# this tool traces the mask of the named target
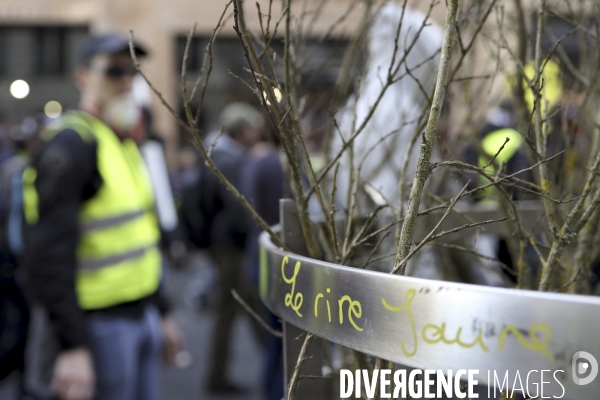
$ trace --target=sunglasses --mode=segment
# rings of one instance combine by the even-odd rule
[[[105,68],[103,72],[106,77],[113,79],[119,79],[125,76],[134,76],[137,72],[134,67],[125,67],[115,65],[109,66]]]

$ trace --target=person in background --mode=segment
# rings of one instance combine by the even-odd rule
[[[515,201],[540,200],[526,184],[536,182],[534,170],[530,169],[534,159],[529,159],[527,154],[528,148],[524,135],[516,129],[518,118],[523,115],[531,116],[534,108],[534,93],[523,81],[525,110],[519,110],[516,105],[520,103],[516,98],[505,98],[499,105],[488,110],[485,122],[479,132],[477,145],[471,144],[465,150],[462,159],[469,164],[484,167],[491,177],[500,172],[508,176],[514,175],[518,180],[512,185],[502,185],[503,191]],[[563,178],[565,169],[573,174],[578,157],[574,148],[580,130],[574,122],[583,98],[582,93],[577,91],[574,82],[575,78],[561,68],[560,60],[550,58],[544,65],[542,72],[544,83],[541,104],[543,114],[548,113],[548,120],[544,123],[547,130],[546,143],[546,156],[555,158],[546,163],[550,178],[554,185],[570,185]],[[507,238],[489,234],[480,235],[480,245],[488,241],[491,251],[478,251],[498,259],[507,267],[503,271],[512,283],[516,283],[517,271],[508,244]],[[500,191],[495,187],[489,187],[474,193],[473,199],[494,208],[500,207]],[[533,248],[528,246],[526,252],[526,261],[531,271],[521,284],[532,285],[541,269]],[[470,179],[468,190],[488,184],[490,181],[480,175],[466,172],[466,176]],[[530,80],[534,78],[534,66],[531,62],[526,65],[524,70]],[[564,151],[563,155],[555,156]]]
[[[33,397],[73,400],[128,400],[132,399],[149,400],[160,398],[160,360],[163,349],[169,361],[173,361],[181,343],[177,328],[167,313],[167,304],[160,291],[162,255],[158,247],[160,236],[149,177],[136,143],[130,137],[141,125],[141,112],[130,95],[135,72],[129,52],[129,40],[119,35],[110,33],[87,38],[80,50],[75,78],[81,94],[79,110],[70,111],[51,123],[42,134],[43,145],[24,174],[24,217],[29,226],[26,232],[24,264],[28,273],[28,283],[38,311],[32,315],[30,344],[32,353],[49,351],[49,339],[43,337],[44,315],[48,315],[50,326],[44,331],[56,334],[57,355],[52,364],[51,382],[48,388],[41,374],[32,376]],[[44,356],[32,357],[33,369],[43,368]],[[141,46],[133,45],[139,57],[147,54]]]
[[[218,268],[219,284],[219,299],[216,312],[216,323],[213,331],[208,382],[208,391],[214,393],[237,393],[243,390],[230,382],[227,377],[233,323],[237,314],[241,309],[231,294],[231,289],[236,289],[245,300],[255,308],[258,300],[248,288],[248,284],[243,273],[243,267],[248,228],[245,211],[238,201],[226,188],[213,173],[204,168],[196,191],[200,193],[202,213],[203,230],[207,232],[209,251]],[[239,190],[241,183],[242,172],[250,149],[259,141],[264,124],[264,116],[251,105],[241,102],[235,102],[226,106],[219,115],[225,133],[220,136],[216,133],[210,134],[206,139],[206,147],[214,146],[212,160],[228,180]],[[257,332],[262,328],[255,326]]]
[[[199,172],[197,166],[199,161],[198,158],[198,154],[196,150],[190,147],[186,147],[181,149],[179,153],[179,159],[178,182],[181,187],[188,187],[194,184],[199,178]]]
[[[0,116],[0,163],[1,163],[10,158],[14,155],[14,149],[9,137],[9,133],[11,126],[6,119],[1,113]]]
[[[527,169],[529,165],[522,135],[515,129],[517,120],[514,103],[506,98],[497,106],[489,109],[486,115],[486,119],[478,134],[478,146],[469,143],[462,156],[463,161],[469,164],[484,167],[494,158],[494,162],[486,168],[487,174],[494,176],[497,168],[503,167],[502,171],[508,175]],[[514,267],[506,238],[490,234],[480,234],[478,242],[478,251],[490,257],[496,258],[508,268],[501,269],[494,265],[495,269],[511,282],[516,283],[516,271]],[[499,207],[500,195],[496,187],[489,187],[474,193],[472,200],[486,204],[490,207],[495,208]],[[487,179],[480,175],[466,172],[465,176],[469,179],[467,189],[471,190],[489,183]],[[527,199],[527,192],[507,186],[503,189],[516,201]],[[485,284],[489,282],[480,276],[464,274],[463,278],[468,282]],[[533,176],[531,170],[519,174],[518,178],[533,183]],[[503,151],[497,152],[504,145]]]
[[[18,399],[23,393],[23,385],[25,358],[25,348],[29,318],[29,305],[23,289],[25,277],[19,262],[23,250],[22,235],[22,203],[20,183],[22,171],[29,164],[30,154],[36,149],[38,134],[45,121],[42,116],[27,117],[21,123],[9,128],[9,138],[15,151],[12,156],[0,163],[0,399]],[[16,379],[8,378],[16,371]]]
[[[273,133],[269,139],[261,142],[253,147],[242,173],[241,192],[252,205],[257,213],[271,226],[279,223],[279,200],[284,198],[284,193],[291,192],[285,188],[285,176],[280,158],[276,135]],[[284,396],[283,357],[282,340],[263,329],[265,349],[265,362],[262,385],[266,400],[279,400]],[[249,230],[245,273],[252,285],[252,289],[258,299],[260,250],[259,239],[262,229],[248,214],[249,222]],[[261,304],[256,305],[260,307],[256,310],[273,329],[282,330],[278,317]]]

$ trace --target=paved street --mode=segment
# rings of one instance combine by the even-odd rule
[[[263,362],[247,315],[238,317],[234,329],[231,367],[229,372],[231,381],[248,390],[239,396],[219,396],[209,395],[205,389],[205,380],[207,373],[211,335],[214,316],[210,304],[197,310],[200,299],[197,295],[215,286],[213,269],[207,259],[201,255],[194,256],[185,268],[172,271],[169,282],[173,294],[174,316],[183,334],[193,361],[187,368],[165,367],[163,377],[163,400],[262,400],[259,385]],[[0,400],[17,400],[16,387],[17,381],[11,377],[0,385]]]
[[[214,278],[207,260],[202,254],[194,257],[185,269],[173,271],[170,281],[172,291],[175,295],[174,303],[176,310],[174,315],[185,337],[188,349],[192,357],[192,364],[186,368],[165,368],[163,378],[164,400],[258,400],[262,398],[259,387],[262,360],[257,341],[251,329],[250,321],[248,316],[238,317],[234,328],[232,358],[229,378],[249,391],[239,396],[210,396],[205,389],[205,381],[207,373],[211,334],[214,319],[212,310],[209,306],[200,310],[194,310],[200,300],[196,294],[206,288]]]

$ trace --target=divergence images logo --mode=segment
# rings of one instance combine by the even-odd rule
[[[595,357],[589,353],[584,351],[578,351],[573,355],[572,362],[572,377],[575,384],[580,385],[586,385],[592,382],[596,377],[598,373],[598,363]],[[590,371],[588,376],[584,378],[579,378],[582,376],[588,371]]]

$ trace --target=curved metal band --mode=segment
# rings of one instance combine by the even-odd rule
[[[494,384],[495,375],[500,386],[506,374],[511,388],[518,374],[524,385],[529,385],[530,393],[535,393],[535,384],[545,382],[543,396],[560,396],[564,389],[564,399],[592,399],[600,392],[600,376],[585,386],[574,384],[572,358],[576,352],[584,351],[600,359],[600,299],[596,297],[496,288],[413,278],[351,268],[315,260],[286,252],[274,246],[267,234],[261,235],[261,298],[268,308],[287,322],[325,339],[356,350],[412,367],[444,370],[479,369],[479,382]]]

